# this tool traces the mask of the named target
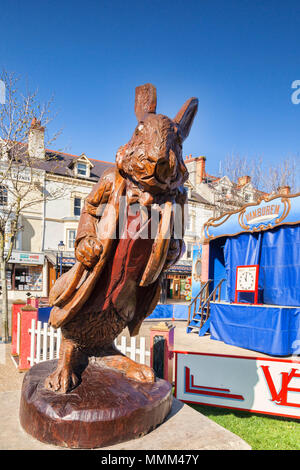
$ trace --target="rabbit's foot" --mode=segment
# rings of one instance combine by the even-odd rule
[[[126,373],[127,377],[139,382],[148,383],[154,383],[155,381],[155,375],[153,369],[145,365],[135,363],[136,365],[132,367],[130,367]]]
[[[75,388],[78,384],[80,380],[73,370],[69,367],[58,366],[58,367],[51,375],[46,378],[44,385],[47,389],[60,393],[66,393],[70,391]]]
[[[127,378],[134,380],[138,382],[147,383],[155,383],[155,375],[153,370],[149,367],[143,364],[139,364],[127,357],[122,355],[115,355],[113,356],[107,356],[101,358],[101,362],[106,366],[113,369],[117,370],[125,374]]]

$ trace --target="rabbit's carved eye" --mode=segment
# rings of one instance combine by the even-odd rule
[[[136,129],[135,130],[135,135],[139,135],[139,133],[143,130],[144,126],[143,122],[140,122]]]

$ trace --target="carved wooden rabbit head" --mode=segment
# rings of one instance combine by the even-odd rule
[[[130,141],[118,150],[116,160],[119,171],[125,177],[136,183],[143,190],[155,194],[166,192],[172,192],[182,185],[188,178],[188,173],[182,157],[182,143],[189,134],[198,106],[198,99],[190,98],[182,107],[173,120],[161,114],[156,114],[156,88],[151,84],[146,84],[136,88],[135,101],[135,112],[138,122],[137,126]]]

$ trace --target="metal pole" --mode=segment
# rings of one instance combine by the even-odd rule
[[[60,277],[62,274],[62,253],[60,253]]]

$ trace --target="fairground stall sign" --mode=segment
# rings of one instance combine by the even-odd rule
[[[252,412],[296,418],[300,419],[300,363],[299,358],[292,360],[287,360],[258,357],[248,357],[186,352],[175,352],[176,375],[175,386],[175,395],[177,399],[187,403],[199,404],[243,410]]]
[[[209,219],[204,226],[204,242],[222,236],[234,236],[244,232],[255,232],[268,230],[283,225],[288,225],[299,224],[300,206],[300,193],[292,195],[278,195],[265,198],[257,204],[249,204],[236,211],[226,213],[218,218]]]

